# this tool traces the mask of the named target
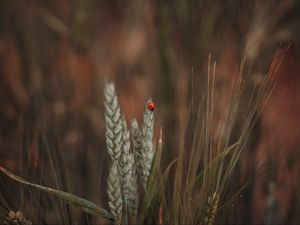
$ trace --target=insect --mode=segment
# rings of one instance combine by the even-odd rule
[[[149,102],[148,100],[147,107],[150,111],[154,111],[155,110],[155,106],[154,102],[150,100]]]

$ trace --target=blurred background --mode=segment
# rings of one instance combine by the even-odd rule
[[[276,86],[250,138],[249,144],[242,155],[234,182],[239,185],[257,174],[261,164],[267,165],[262,174],[245,191],[234,206],[233,223],[244,224],[299,224],[300,216],[300,72],[300,2],[293,0],[248,1],[244,0],[143,0],[114,1],[96,0],[0,0],[0,165],[34,181],[43,180],[43,184],[70,191],[106,207],[106,181],[109,159],[105,146],[105,133],[103,109],[103,84],[107,81],[115,82],[121,106],[128,122],[135,116],[140,121],[146,102],[151,97],[156,104],[156,138],[161,125],[164,136],[163,168],[175,157],[178,146],[178,137],[182,132],[182,121],[188,122],[194,115],[189,110],[192,104],[198,105],[206,80],[208,55],[212,54],[217,63],[216,76],[216,119],[221,116],[228,103],[232,83],[236,76],[242,59],[251,67],[250,86],[258,82],[267,73],[278,49],[288,49],[274,78]],[[57,186],[56,177],[61,181]]]

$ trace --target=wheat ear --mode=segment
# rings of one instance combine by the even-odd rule
[[[208,198],[207,208],[204,220],[204,225],[213,225],[215,221],[215,218],[217,214],[219,199],[219,195],[215,192],[212,196]]]
[[[32,222],[26,219],[22,212],[20,211],[15,212],[11,210],[8,212],[8,216],[4,219],[3,224],[10,225],[32,225]]]
[[[116,161],[114,161],[110,169],[108,180],[108,185],[107,189],[108,197],[108,204],[111,212],[114,218],[114,223],[115,225],[119,225],[121,224],[123,204],[122,193],[122,189]]]
[[[132,153],[130,158],[132,166],[132,171],[130,179],[129,191],[128,202],[128,209],[130,214],[136,215],[137,213],[138,206],[139,202],[138,193],[137,179],[135,158],[134,157]]]
[[[152,141],[153,137],[154,117],[153,112],[146,107],[143,116],[142,133],[140,130],[137,122],[135,118],[131,120],[131,137],[133,145],[135,159],[136,161],[136,168],[138,175],[142,182],[145,189],[146,189],[152,163],[154,153],[153,152],[153,145]]]
[[[131,176],[133,164],[133,160],[130,158],[132,157],[130,151],[130,133],[127,129],[126,121],[125,120],[124,116],[122,116],[123,134],[121,150],[121,154],[119,159],[118,162],[118,169],[120,177],[120,179],[122,187],[122,191],[124,199],[126,200],[128,199]]]
[[[146,107],[143,115],[142,134],[142,164],[141,162],[142,168],[142,174],[143,172],[142,180],[145,190],[147,186],[148,177],[149,177],[153,159],[154,155],[153,148],[153,140],[154,118],[154,113]]]
[[[142,155],[143,157],[142,140],[142,134],[138,126],[137,120],[134,117],[131,122],[131,138],[133,146],[133,151],[135,162],[136,172],[140,179],[142,179],[142,174],[143,168],[142,164],[143,160]]]
[[[131,121],[130,137],[131,137],[132,144],[133,150],[131,159],[133,162],[131,181],[128,203],[128,209],[131,214],[136,214],[138,208],[139,200],[138,195],[138,191],[137,178],[142,176],[142,168],[141,164],[142,160],[141,158],[142,154],[142,135],[138,125],[137,121],[134,117]]]
[[[117,98],[114,85],[111,83],[106,83],[104,89],[104,96],[105,114],[106,136],[106,143],[108,151],[113,161],[114,160],[118,160],[121,154],[122,139],[123,133],[123,126],[120,109]]]
[[[121,151],[121,155],[118,161],[118,168],[122,189],[123,197],[124,203],[123,201],[125,220],[126,224],[128,224],[128,206],[129,190],[131,183],[130,184],[132,170],[133,162],[131,159],[130,146],[130,133],[127,129],[127,125],[124,116],[122,116],[123,128],[123,137]]]

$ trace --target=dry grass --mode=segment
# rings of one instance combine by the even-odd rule
[[[118,103],[114,85],[109,83],[105,85],[104,90],[106,133],[107,148],[112,160],[112,165],[109,173],[107,190],[110,213],[89,201],[69,193],[34,184],[23,179],[0,167],[1,171],[14,180],[33,188],[57,197],[72,206],[76,206],[86,212],[113,220],[115,224],[132,223],[146,224],[160,222],[170,224],[202,224],[213,225],[228,203],[235,195],[230,196],[226,194],[240,155],[246,144],[251,131],[261,112],[271,92],[268,76],[255,88],[247,105],[243,106],[241,100],[245,93],[247,78],[245,74],[244,63],[242,62],[231,101],[225,112],[224,120],[219,122],[219,133],[215,135],[215,131],[212,126],[212,119],[214,114],[216,65],[210,55],[208,65],[207,88],[203,94],[203,99],[200,105],[194,125],[192,143],[190,151],[185,150],[184,129],[180,138],[181,144],[177,159],[170,164],[163,173],[160,169],[160,164],[163,138],[161,133],[155,152],[153,148],[154,113],[146,107],[141,132],[135,119],[131,122],[131,133],[127,129],[126,122]],[[232,133],[241,108],[245,114],[243,124],[240,128],[238,137],[234,137]],[[140,181],[145,191],[144,195],[140,196],[136,174],[139,174]],[[167,182],[173,182],[173,187],[166,189]],[[170,172],[175,165],[175,175],[170,177]],[[170,198],[165,194],[167,190],[172,192]]]

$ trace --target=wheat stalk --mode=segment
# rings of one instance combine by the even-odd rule
[[[117,225],[121,224],[123,202],[122,199],[122,189],[120,181],[120,179],[117,167],[117,163],[118,162],[114,161],[110,169],[108,180],[108,185],[107,189],[108,197],[108,204],[111,212],[114,218],[114,224]]]
[[[10,225],[32,225],[32,222],[26,219],[22,212],[20,211],[15,212],[11,210],[8,212],[8,216],[4,219],[3,224]]]
[[[114,160],[118,160],[121,154],[121,150],[123,134],[123,124],[120,109],[117,98],[114,85],[111,83],[106,83],[104,89],[104,96],[105,114],[106,136],[106,143],[108,151],[113,161]]]
[[[204,225],[213,225],[215,221],[215,218],[217,214],[218,208],[219,199],[219,195],[215,192],[214,193],[211,197],[208,198],[207,207],[207,208],[204,219]]]

